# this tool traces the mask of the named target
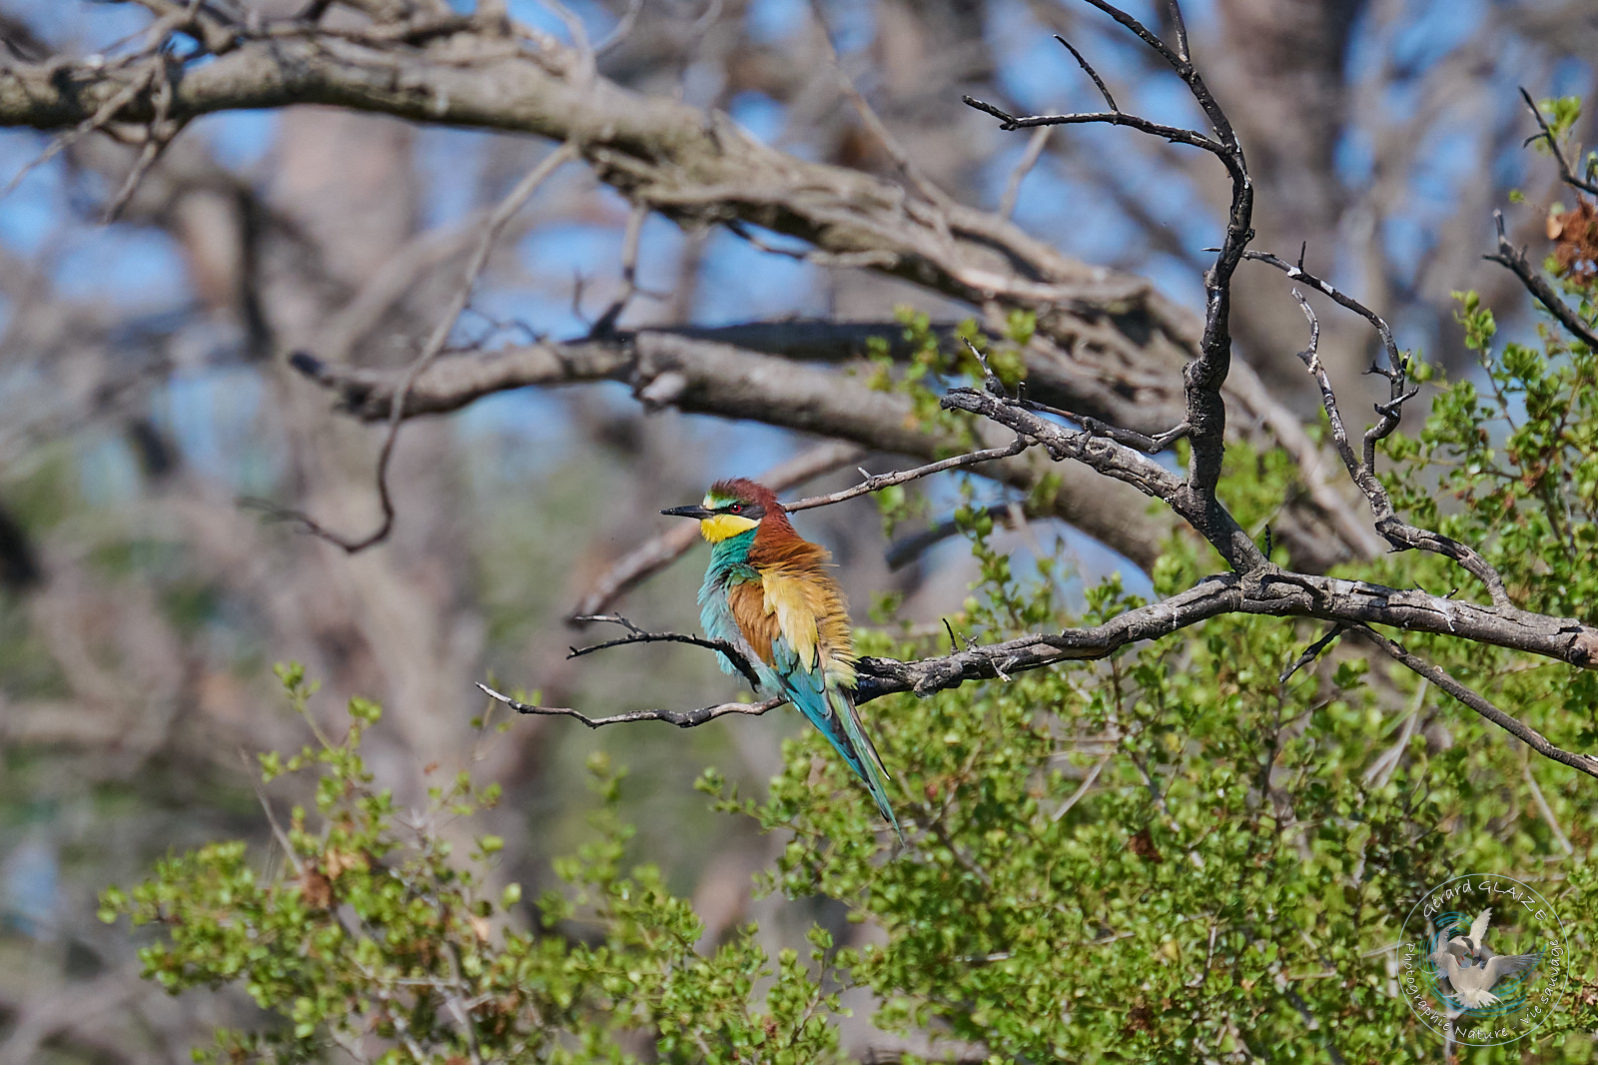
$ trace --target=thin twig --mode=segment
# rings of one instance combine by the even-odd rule
[[[1294,662],[1281,673],[1278,683],[1285,684],[1294,675],[1317,658],[1347,630],[1347,626],[1339,624],[1334,626],[1330,631],[1309,645]]]
[[[997,213],[1000,218],[1009,219],[1015,208],[1022,183],[1038,161],[1046,145],[1050,133],[1049,129],[1041,127],[1034,131],[1021,157],[1008,176],[1005,188],[999,202]]]
[[[844,68],[842,58],[835,44],[825,10],[819,0],[811,0],[811,11],[822,32],[821,36],[835,68],[839,87],[859,117],[910,184],[928,203],[941,208],[950,204],[950,198],[925,174],[884,123],[857,87],[853,79]],[[936,228],[940,228],[947,235],[947,220],[941,217],[933,219]]]
[[[1519,739],[1537,753],[1598,779],[1598,757],[1571,752],[1555,746],[1541,733],[1498,708],[1484,697],[1454,678],[1446,671],[1410,652],[1395,641],[1363,625],[1353,625],[1351,630],[1362,636],[1391,658],[1410,669],[1485,718]]]
[[[1580,315],[1561,299],[1554,289],[1530,265],[1524,252],[1514,246],[1507,238],[1502,211],[1494,211],[1498,245],[1496,253],[1483,256],[1486,260],[1498,263],[1511,270],[1538,301],[1569,331],[1594,351],[1598,351],[1598,334],[1581,319]]]
[[[523,714],[573,717],[592,729],[608,725],[649,721],[658,721],[684,728],[697,726],[724,716],[737,715],[760,716],[788,701],[784,697],[772,698],[760,703],[728,703],[687,711],[677,711],[662,709],[636,710],[606,717],[593,718],[573,708],[545,706],[520,702],[478,681],[475,685],[488,696]]]
[[[1104,124],[1128,127],[1173,143],[1185,144],[1218,155],[1224,155],[1226,150],[1222,144],[1210,137],[1192,130],[1167,125],[1122,111],[1082,112],[1069,114],[1020,116],[1011,114],[993,105],[969,96],[962,96],[962,102],[973,108],[1000,119],[1000,129],[1008,131],[1063,125],[1090,124]]]
[[[106,224],[116,221],[149,170],[182,129],[185,123],[169,121],[173,95],[171,69],[162,56],[161,64],[156,69],[161,76],[152,75],[155,114],[146,126],[146,138],[133,165],[103,212],[102,222]]]
[[[1080,67],[1091,79],[1111,112],[1119,112],[1120,109],[1103,80],[1080,52],[1063,36],[1057,34],[1053,37],[1069,51]]]
[[[649,208],[643,204],[635,204],[630,212],[624,234],[621,262],[622,284],[617,296],[596,321],[590,331],[590,336],[605,336],[612,333],[620,317],[638,290],[636,281],[637,265],[642,227],[649,214]]]
[[[1038,441],[1017,435],[1016,441],[1005,447],[986,449],[955,456],[911,469],[867,476],[863,481],[849,488],[824,495],[809,497],[782,505],[785,511],[794,512],[834,504],[921,478],[931,474],[1014,456],[1035,445]]]
[[[1353,297],[1343,292],[1328,282],[1304,270],[1304,249],[1302,248],[1296,265],[1270,253],[1250,250],[1244,253],[1244,260],[1264,263],[1282,271],[1289,279],[1312,289],[1331,299],[1340,306],[1357,314],[1371,324],[1378,334],[1391,369],[1403,364],[1404,359],[1397,345],[1390,327],[1380,315]]]
[[[1018,403],[1026,410],[1048,414],[1074,421],[1090,434],[1103,437],[1150,455],[1165,451],[1187,435],[1190,427],[1185,420],[1162,433],[1151,435],[1109,424],[1088,416],[1030,400],[1022,400]]]
[[[1113,756],[1113,750],[1102,756],[1091,768],[1074,793],[1064,801],[1051,817],[1051,821],[1058,822],[1087,794]]]
[[[104,128],[115,119],[116,113],[153,85],[162,64],[162,58],[155,54],[140,72],[120,90],[108,99],[92,114],[72,129],[53,138],[43,151],[19,169],[0,190],[0,200],[14,191],[29,174],[90,133]]]
[[[1406,389],[1408,359],[1398,351],[1387,322],[1356,299],[1341,292],[1328,283],[1275,256],[1266,253],[1248,252],[1246,258],[1279,268],[1293,280],[1314,289],[1373,323],[1388,353],[1388,365],[1383,374],[1389,378],[1391,400],[1375,407],[1382,417],[1363,436],[1363,456],[1355,452],[1327,371],[1318,356],[1319,324],[1315,311],[1296,287],[1292,292],[1310,326],[1309,344],[1297,355],[1317,383],[1332,432],[1333,444],[1351,479],[1365,496],[1373,514],[1377,532],[1395,548],[1402,550],[1423,550],[1450,558],[1483,583],[1495,605],[1505,608],[1512,605],[1500,573],[1485,558],[1469,546],[1448,536],[1412,525],[1398,517],[1391,498],[1375,472],[1375,444],[1396,430],[1404,403],[1417,394],[1415,389]]]
[[[1552,130],[1527,90],[1523,86],[1518,88],[1521,96],[1539,126],[1540,133],[1527,140],[1527,145],[1539,139],[1546,142],[1558,166],[1562,180],[1570,186],[1598,197],[1598,184],[1578,177],[1566,159]]]
[[[1430,686],[1430,681],[1423,677],[1418,688],[1410,710],[1406,715],[1400,730],[1400,734],[1393,744],[1367,768],[1363,775],[1366,786],[1378,788],[1385,786],[1400,763],[1418,724]]]
[[[629,0],[628,6],[619,20],[607,36],[593,46],[595,57],[601,57],[620,44],[624,42],[636,23],[643,6],[643,0]]]
[[[1557,843],[1567,856],[1574,853],[1574,848],[1559,824],[1532,772],[1530,760],[1526,759],[1523,763],[1523,775],[1541,815],[1549,827]]]
[[[632,644],[667,642],[687,644],[717,651],[736,667],[754,689],[759,689],[761,681],[753,665],[739,649],[727,641],[671,632],[653,632],[644,630],[619,614],[576,616],[572,620],[578,623],[609,623],[621,625],[629,631],[629,636],[580,648],[571,646],[567,658],[576,658],[615,647]]]

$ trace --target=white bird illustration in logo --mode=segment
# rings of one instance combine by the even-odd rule
[[[1475,1009],[1490,1006],[1498,1002],[1500,997],[1493,993],[1493,988],[1506,978],[1534,968],[1541,961],[1541,954],[1498,955],[1485,945],[1484,940],[1491,918],[1491,911],[1489,907],[1483,910],[1472,923],[1468,936],[1451,937],[1444,948],[1435,952],[1432,958],[1453,989],[1457,998],[1466,1008]]]

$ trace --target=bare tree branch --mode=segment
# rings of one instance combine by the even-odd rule
[[[1079,66],[1090,78],[1104,100],[1109,111],[1119,113],[1120,109],[1105,83],[1096,71],[1080,52],[1065,37],[1055,33],[1054,38],[1068,50]]]
[[[1502,212],[1494,210],[1498,249],[1495,253],[1483,256],[1487,260],[1501,264],[1513,272],[1532,295],[1571,333],[1593,350],[1598,351],[1598,336],[1577,313],[1563,301],[1548,282],[1530,265],[1524,252],[1513,245],[1507,237]]]
[[[1540,755],[1598,779],[1598,757],[1570,752],[1554,745],[1538,731],[1503,711],[1472,689],[1458,681],[1445,671],[1408,651],[1400,644],[1364,626],[1353,626],[1352,630],[1392,658],[1525,743]]]
[[[451,410],[487,392],[528,385],[553,385],[612,380],[628,383],[643,403],[690,412],[749,419],[851,442],[873,450],[935,461],[965,447],[963,439],[919,420],[907,395],[859,388],[830,371],[675,332],[645,330],[566,343],[553,342],[439,360],[416,380],[406,403],[411,414]],[[1065,485],[1046,502],[1050,513],[1118,549],[1137,565],[1152,565],[1168,529],[1150,521],[1143,503],[1130,493],[1104,482],[1085,481]],[[346,405],[361,412],[386,411],[393,375],[330,365],[301,352],[292,363],[303,374],[341,394]],[[973,467],[980,475],[1030,493],[1050,466],[1025,453]]]
[[[1016,129],[1065,124],[1100,124],[1124,126],[1173,142],[1196,147],[1217,157],[1231,179],[1231,199],[1224,238],[1205,277],[1206,314],[1196,357],[1189,361],[1183,373],[1186,397],[1185,433],[1193,449],[1186,490],[1192,497],[1181,505],[1189,514],[1217,508],[1214,497],[1225,446],[1226,405],[1221,392],[1231,368],[1231,279],[1253,235],[1251,224],[1254,194],[1242,148],[1228,118],[1190,60],[1178,3],[1170,1],[1171,22],[1180,39],[1174,49],[1131,15],[1104,0],[1086,0],[1132,32],[1162,58],[1181,79],[1209,121],[1211,134],[1175,127],[1118,110],[1104,93],[1112,109],[1105,112],[1017,118],[990,104],[964,96],[964,103],[1000,119],[1002,129]],[[1236,568],[1250,562],[1250,552],[1239,542],[1215,543],[1228,563]]]
[[[601,77],[580,78],[574,52],[544,39],[530,53],[476,32],[470,18],[459,17],[418,38],[415,26],[397,41],[390,25],[337,36],[322,26],[307,40],[308,23],[268,23],[257,40],[244,25],[234,29],[240,43],[205,63],[186,68],[174,85],[168,113],[176,122],[218,111],[318,103],[381,112],[416,121],[532,133],[572,143],[601,177],[637,203],[686,223],[740,221],[807,241],[832,256],[869,253],[877,269],[979,306],[993,300],[1038,312],[1040,331],[1068,345],[1086,327],[1103,336],[1107,351],[1131,363],[1147,358],[1151,344],[1171,356],[1193,344],[1193,317],[1158,295],[1148,281],[1073,262],[994,215],[951,203],[908,198],[903,187],[854,170],[801,160],[758,143],[727,119],[665,98],[635,93]],[[148,122],[157,111],[152,86],[121,73],[71,62],[15,66],[0,72],[0,126],[72,127],[104,111],[118,122]]]
[[[835,504],[928,476],[932,474],[1015,456],[1038,442],[1018,435],[1014,443],[1006,447],[981,450],[951,457],[911,469],[867,476],[857,485],[825,495],[809,497],[783,505],[784,509],[791,512]]]
[[[1071,458],[1112,479],[1131,485],[1148,497],[1161,501],[1212,545],[1235,572],[1249,573],[1268,565],[1262,553],[1228,511],[1212,496],[1205,496],[1137,449],[1103,436],[1051,422],[1026,409],[1023,401],[1002,399],[973,389],[954,389],[941,401],[945,407],[977,413],[1041,443],[1053,459]]]
[[[1587,669],[1598,669],[1598,630],[1579,621],[1518,610],[1474,605],[1416,590],[1402,590],[1365,582],[1267,572],[1256,577],[1228,574],[1207,578],[1190,590],[1126,612],[1100,625],[1027,636],[939,657],[905,662],[868,657],[859,661],[859,702],[906,690],[922,696],[966,683],[1073,661],[1103,658],[1134,642],[1156,639],[1224,614],[1311,618],[1347,627],[1377,625],[1439,635],[1536,654]]]
[[[625,645],[662,642],[684,643],[717,651],[740,672],[753,688],[759,689],[761,681],[753,665],[736,646],[726,641],[672,632],[651,632],[642,629],[620,614],[579,616],[571,620],[580,623],[610,623],[620,625],[629,631],[629,636],[579,648],[572,647],[567,657],[574,658]]]
[[[606,725],[658,721],[684,728],[697,726],[724,716],[735,715],[760,716],[785,703],[786,699],[776,698],[757,703],[727,703],[686,711],[659,709],[636,710],[599,718],[590,717],[575,709],[529,704],[514,699],[480,682],[475,685],[491,698],[506,705],[522,714],[573,717],[593,730]]]
[[[1419,549],[1446,556],[1483,582],[1496,606],[1511,606],[1502,578],[1491,564],[1471,547],[1442,534],[1420,528],[1400,519],[1374,470],[1375,446],[1397,428],[1403,404],[1416,395],[1416,390],[1406,390],[1408,359],[1398,352],[1387,323],[1367,307],[1318,278],[1269,254],[1251,253],[1249,257],[1284,270],[1288,276],[1311,287],[1360,314],[1375,325],[1388,351],[1388,365],[1383,371],[1390,381],[1391,400],[1376,407],[1382,418],[1364,434],[1363,458],[1352,447],[1329,377],[1318,356],[1319,322],[1308,302],[1296,288],[1292,291],[1311,327],[1310,343],[1298,356],[1316,381],[1332,431],[1334,444],[1350,476],[1369,502],[1378,532],[1397,550]]]

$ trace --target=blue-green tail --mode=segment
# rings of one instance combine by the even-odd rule
[[[889,803],[886,789],[887,775],[872,741],[865,733],[849,693],[826,683],[822,671],[818,669],[812,673],[784,678],[786,693],[792,702],[826,738],[865,785],[883,818],[892,826],[901,844],[905,841],[901,828]]]

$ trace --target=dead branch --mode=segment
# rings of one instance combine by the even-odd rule
[[[922,423],[906,395],[861,388],[829,370],[677,331],[642,330],[613,336],[502,349],[459,358],[442,357],[417,379],[406,403],[411,415],[455,409],[477,396],[514,387],[616,381],[629,384],[641,401],[684,411],[749,419],[849,442],[877,451],[936,461],[966,446],[957,435]],[[1137,564],[1151,566],[1169,529],[1151,521],[1141,500],[1112,484],[1084,479],[1066,486],[1044,502],[1049,513],[1116,547]],[[303,374],[338,393],[345,404],[365,414],[387,411],[394,375],[329,364],[301,352],[291,362]],[[1025,453],[971,467],[981,476],[1026,492],[1034,490],[1050,465]],[[1014,435],[994,436],[991,447]]]
[[[651,632],[642,629],[620,614],[578,616],[571,620],[580,623],[608,623],[620,625],[629,631],[629,636],[589,646],[570,648],[567,658],[574,658],[625,645],[662,642],[682,643],[715,650],[734,666],[756,690],[760,687],[760,679],[753,665],[736,646],[726,641],[672,632]]]
[[[1038,442],[1019,435],[1011,445],[965,453],[911,469],[875,475],[863,474],[866,479],[852,487],[824,495],[810,497],[782,505],[784,509],[791,512],[835,504],[916,480],[932,474],[1015,456]]]
[[[343,33],[297,21],[268,21],[255,30],[241,22],[231,28],[238,42],[206,63],[186,69],[173,88],[168,114],[178,123],[214,111],[319,103],[390,114],[415,121],[535,134],[574,144],[599,176],[638,204],[686,223],[740,222],[798,238],[831,255],[870,257],[874,268],[979,306],[993,300],[1037,311],[1041,330],[1067,346],[1086,332],[1124,364],[1145,361],[1155,346],[1162,360],[1189,347],[1194,333],[1192,317],[1155,292],[1147,281],[1071,261],[993,214],[951,203],[907,202],[904,187],[854,170],[801,160],[758,143],[729,120],[666,98],[635,93],[601,77],[582,78],[574,52],[546,39],[525,53],[459,15],[436,28],[448,49],[408,32],[396,39],[392,24]],[[146,122],[157,110],[152,86],[82,62],[14,66],[0,72],[0,126],[73,127],[104,109],[118,122]]]
[[[657,709],[636,710],[599,718],[590,717],[572,708],[537,705],[520,702],[479,682],[475,685],[491,698],[523,714],[572,717],[593,730],[606,725],[633,723],[645,721],[660,721],[684,728],[697,726],[724,716],[735,715],[760,716],[785,703],[786,699],[776,698],[757,703],[725,703],[688,711]]]
[[[1538,731],[1503,711],[1472,689],[1458,681],[1445,671],[1408,651],[1399,643],[1364,626],[1353,626],[1352,630],[1383,652],[1526,744],[1540,755],[1598,779],[1598,757],[1570,752],[1554,745]]]
[[[1507,239],[1502,211],[1494,210],[1497,239],[1497,252],[1483,256],[1486,260],[1501,264],[1513,272],[1520,280],[1525,288],[1573,335],[1594,350],[1598,350],[1598,334],[1593,331],[1574,309],[1564,302],[1549,283],[1530,265],[1524,252]]]
[[[963,388],[950,391],[941,402],[945,408],[965,410],[995,421],[1016,432],[1038,441],[1054,460],[1073,459],[1107,477],[1130,485],[1149,498],[1160,500],[1215,548],[1234,571],[1247,574],[1268,565],[1257,546],[1223,505],[1146,456],[1142,451],[1098,434],[1049,421],[1030,411],[1021,400],[1000,399],[986,392]]]
[[[1598,669],[1598,629],[1574,619],[1563,619],[1510,608],[1480,606],[1416,590],[1395,589],[1366,582],[1268,572],[1257,577],[1228,574],[1207,578],[1190,590],[1126,612],[1099,625],[1031,635],[935,658],[907,661],[865,657],[859,664],[859,702],[906,690],[924,696],[971,681],[994,678],[996,665],[1009,675],[1069,661],[1102,659],[1131,643],[1160,638],[1223,614],[1308,618],[1344,626],[1381,625],[1406,631],[1423,632],[1540,655],[1586,669]]]
[[[1211,126],[1209,134],[1157,122],[1119,110],[1092,69],[1070,48],[1105,97],[1110,111],[1020,118],[966,96],[963,102],[1000,119],[1002,128],[1011,130],[1055,125],[1098,124],[1128,127],[1171,142],[1197,147],[1220,160],[1231,181],[1231,198],[1224,237],[1204,280],[1207,309],[1197,353],[1183,372],[1187,405],[1185,424],[1193,452],[1187,483],[1196,497],[1213,499],[1224,452],[1226,408],[1221,392],[1231,368],[1230,281],[1252,237],[1253,189],[1243,151],[1231,123],[1189,57],[1179,3],[1168,0],[1170,22],[1179,40],[1174,48],[1132,16],[1104,0],[1086,0],[1141,39],[1179,76]]]
[[[1398,352],[1388,323],[1363,304],[1320,279],[1270,254],[1248,253],[1250,258],[1279,268],[1291,278],[1319,291],[1374,323],[1388,352],[1388,365],[1377,369],[1389,378],[1391,398],[1376,408],[1381,418],[1364,433],[1362,457],[1354,451],[1328,375],[1319,358],[1319,322],[1311,306],[1296,288],[1292,293],[1309,322],[1311,332],[1308,346],[1297,355],[1316,381],[1332,431],[1334,445],[1354,483],[1366,497],[1375,519],[1375,528],[1396,550],[1422,550],[1446,556],[1483,582],[1496,606],[1511,605],[1502,579],[1495,568],[1473,548],[1434,531],[1422,529],[1400,519],[1374,470],[1376,444],[1396,430],[1404,403],[1418,394],[1415,389],[1406,389],[1408,358]]]

